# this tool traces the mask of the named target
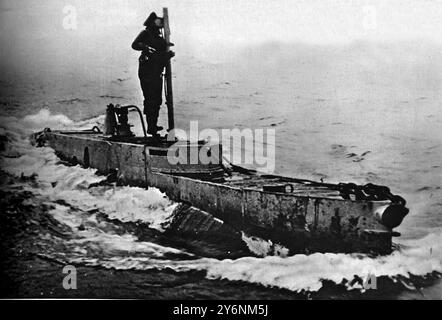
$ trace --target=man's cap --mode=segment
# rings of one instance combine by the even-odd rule
[[[147,27],[154,27],[155,25],[155,23],[154,23],[156,19],[160,19],[163,20],[163,18],[158,17],[156,13],[154,12],[150,13],[150,14],[146,20],[143,25]]]

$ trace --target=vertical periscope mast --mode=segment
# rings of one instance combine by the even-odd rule
[[[165,92],[166,104],[168,111],[168,130],[169,132],[174,129],[174,115],[173,100],[172,77],[172,71],[170,58],[166,64],[165,71],[165,79],[164,84]],[[170,44],[170,28],[169,23],[168,8],[163,7],[163,36],[167,43]],[[168,44],[167,51],[170,51],[170,46]]]

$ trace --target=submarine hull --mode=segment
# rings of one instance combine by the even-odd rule
[[[387,254],[392,251],[392,237],[397,234],[390,228],[384,225],[379,217],[379,208],[387,207],[392,203],[388,200],[374,201],[345,199],[333,189],[300,183],[291,182],[290,192],[284,192],[275,187],[288,180],[284,177],[246,174],[234,171],[224,177],[222,163],[202,164],[182,166],[170,165],[167,159],[168,146],[138,140],[126,141],[113,141],[99,133],[92,132],[84,133],[78,132],[46,131],[38,136],[39,142],[52,147],[60,158],[89,167],[96,168],[100,174],[116,173],[118,181],[123,184],[142,187],[156,187],[166,194],[172,200],[185,203],[207,213],[213,218],[221,220],[232,228],[285,246],[293,253],[326,252],[354,252]],[[204,224],[198,225],[197,214],[187,220],[185,216],[180,217],[180,228],[198,234],[211,231],[205,229]]]

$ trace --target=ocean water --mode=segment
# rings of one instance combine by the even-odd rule
[[[133,274],[159,273],[158,290],[170,287],[169,274],[182,298],[361,298],[442,299],[442,162],[442,66],[441,45],[430,40],[414,39],[395,41],[352,41],[341,44],[313,44],[300,41],[284,42],[272,41],[244,46],[196,49],[180,38],[174,39],[177,54],[173,62],[177,128],[189,129],[189,121],[199,120],[199,128],[272,128],[276,130],[276,164],[275,173],[330,182],[348,182],[385,184],[406,199],[410,212],[398,230],[403,236],[393,239],[400,249],[388,256],[374,257],[357,254],[318,254],[286,256],[284,250],[274,253],[269,242],[243,235],[245,249],[232,257],[209,253],[201,248],[204,244],[172,241],[164,235],[176,204],[158,190],[119,186],[90,186],[105,179],[93,170],[63,164],[50,148],[33,148],[28,139],[30,133],[44,129],[85,128],[103,124],[103,113],[108,103],[143,105],[137,77],[137,53],[131,51],[130,44],[140,28],[134,24],[106,27],[101,32],[93,32],[91,27],[68,34],[27,11],[18,13],[14,5],[6,2],[2,10],[2,23],[8,30],[31,14],[30,24],[40,31],[38,38],[25,33],[2,33],[2,42],[11,45],[2,48],[0,87],[0,135],[7,138],[6,148],[1,152],[1,167],[8,177],[1,190],[26,192],[25,204],[41,208],[52,220],[52,224],[39,226],[39,235],[34,239],[40,258],[109,272],[120,271],[118,286],[109,285],[106,296],[120,296],[121,287],[132,287]],[[370,273],[382,280],[375,291],[366,292],[355,278],[365,279]],[[45,13],[56,17],[61,8],[51,5]],[[176,298],[176,293],[165,290],[161,298]],[[191,290],[176,284],[187,281],[194,283]],[[166,112],[163,106],[159,122],[166,124]],[[36,3],[30,2],[37,10],[42,8]]]

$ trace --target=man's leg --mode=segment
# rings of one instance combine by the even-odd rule
[[[147,105],[146,107],[147,111],[146,115],[147,117],[148,129],[148,133],[155,135],[159,131],[163,129],[162,127],[158,127],[157,122],[158,122],[159,112],[162,102],[162,87],[163,83],[162,81],[162,77],[154,77],[149,83]]]
[[[140,64],[139,72],[139,76],[143,93],[144,99],[144,112],[146,116],[147,124],[148,128],[147,133],[154,135],[159,131],[163,129],[162,127],[158,127],[157,124],[159,114],[159,110],[162,103],[162,91],[163,81],[161,72],[156,67],[158,66],[151,64]]]
[[[158,132],[156,131],[163,130],[157,126],[157,124],[159,113],[160,106],[158,105],[154,105],[147,103],[147,105],[145,105],[145,109],[144,113],[146,114],[147,126],[148,126],[147,131],[147,133],[154,135]]]

